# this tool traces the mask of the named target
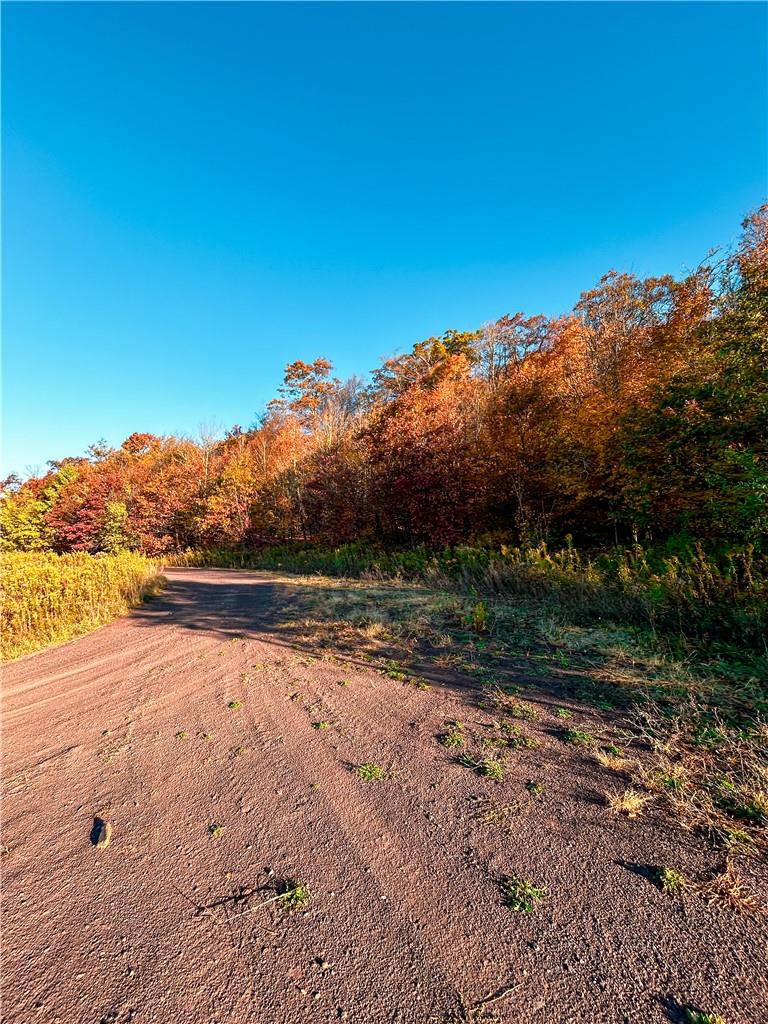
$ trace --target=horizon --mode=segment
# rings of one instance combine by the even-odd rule
[[[764,6],[751,4],[601,5],[134,5],[9,3],[3,9],[4,474],[39,469],[49,461],[80,455],[101,437],[114,447],[134,431],[192,435],[201,422],[248,426],[278,388],[286,362],[327,357],[340,377],[368,374],[380,360],[447,329],[471,330],[508,312],[563,314],[611,268],[644,276],[681,272],[737,237],[742,219],[765,199],[766,124]],[[548,61],[542,76],[539,53],[546,45]]]

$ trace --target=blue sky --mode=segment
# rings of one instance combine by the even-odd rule
[[[647,274],[693,267],[712,246],[732,242],[745,215],[766,193],[766,6],[759,4],[98,4],[3,4],[4,472],[43,466],[47,460],[80,453],[100,436],[117,445],[132,431],[193,432],[202,420],[247,426],[279,385],[285,362],[327,356],[343,376],[367,371],[385,356],[450,327],[469,329],[506,312],[563,312],[611,266]]]

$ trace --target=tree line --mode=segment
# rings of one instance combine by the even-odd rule
[[[691,273],[644,278],[611,270],[562,317],[506,315],[471,332],[448,331],[382,363],[367,379],[340,381],[327,358],[290,363],[278,395],[249,430],[235,425],[221,438],[202,431],[196,439],[135,432],[116,449],[95,444],[86,455],[49,463],[47,471],[24,481],[13,475],[3,482],[0,518],[4,549],[105,552],[134,549],[153,555],[196,547],[236,548],[297,540],[334,545],[358,539],[387,546],[441,546],[467,542],[530,544],[571,534],[581,543],[603,545],[657,542],[678,533],[704,541],[760,542],[768,528],[768,204],[746,218],[738,244],[726,254],[712,254]]]

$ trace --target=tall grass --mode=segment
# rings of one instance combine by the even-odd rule
[[[0,656],[4,660],[12,659],[54,643],[71,639],[101,625],[122,614],[160,588],[159,564],[136,553],[95,556],[83,553],[58,555],[51,553],[7,553],[2,556],[2,592],[0,596]]]
[[[545,544],[530,548],[463,546],[436,551],[420,547],[399,551],[386,551],[362,544],[350,544],[332,548],[301,546],[268,547],[243,551],[190,551],[175,557],[172,564],[240,568],[275,568],[290,572],[373,579],[402,578],[473,593],[520,597],[578,625],[603,621],[642,626],[666,636],[690,637],[705,643],[728,642],[765,654],[768,631],[768,559],[749,545],[711,553],[694,544],[670,550],[615,549],[594,555],[578,551],[571,544],[551,552]]]

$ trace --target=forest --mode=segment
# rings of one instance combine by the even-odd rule
[[[131,550],[155,557],[196,549],[240,550],[287,543],[333,546],[365,542],[383,550],[466,545],[495,548],[571,542],[590,550],[653,545],[763,548],[768,521],[768,204],[746,217],[738,243],[729,252],[713,252],[690,273],[645,278],[611,270],[581,296],[571,312],[556,317],[511,313],[471,331],[447,330],[382,363],[366,378],[338,379],[328,358],[291,362],[277,395],[251,427],[232,426],[222,437],[202,429],[196,438],[135,432],[116,449],[99,442],[85,454],[49,463],[47,471],[22,481],[16,474],[3,481],[0,509],[4,550],[109,553]]]

